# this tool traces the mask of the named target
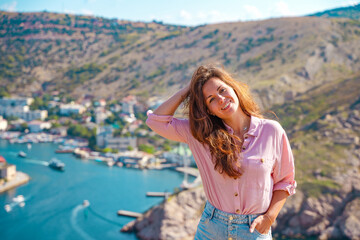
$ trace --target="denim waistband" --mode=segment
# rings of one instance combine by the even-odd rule
[[[240,224],[248,224],[250,225],[254,219],[260,215],[261,214],[244,214],[246,215],[240,214],[228,213],[223,211],[216,208],[210,203],[207,200],[204,211],[205,212],[209,215],[210,215],[210,219],[215,218],[223,221],[228,223],[228,222]]]

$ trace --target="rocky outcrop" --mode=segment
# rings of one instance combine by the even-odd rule
[[[199,187],[191,190],[181,192],[178,194],[171,197],[158,206],[156,206],[148,211],[143,216],[123,227],[121,231],[126,232],[130,232],[135,231],[137,236],[141,239],[147,240],[158,239],[192,239],[194,235],[203,209],[205,204],[205,196],[203,188]]]
[[[329,239],[360,239],[360,190],[353,188],[349,193],[345,193],[323,195],[317,198],[312,197],[308,198],[300,191],[288,199],[284,207],[280,213],[273,227],[273,233],[275,238],[286,237],[304,237],[316,236],[320,239],[324,240]],[[130,223],[121,230],[127,232],[136,232],[137,237],[144,240],[159,239],[193,239],[205,202],[205,195],[201,187],[182,192],[166,200],[162,204],[151,209],[140,218]]]

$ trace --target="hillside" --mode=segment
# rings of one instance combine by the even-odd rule
[[[360,237],[354,229],[360,229],[359,203],[360,139],[360,36],[359,5],[353,7],[336,9],[306,17],[286,18],[258,21],[225,23],[191,27],[168,25],[159,22],[143,23],[91,17],[49,13],[16,13],[0,12],[0,96],[8,93],[28,96],[57,89],[65,96],[78,97],[88,94],[98,97],[117,100],[129,94],[134,94],[144,101],[153,96],[166,97],[188,82],[195,68],[200,64],[216,62],[225,66],[237,79],[247,82],[264,110],[270,109],[275,112],[289,136],[295,157],[298,192],[280,216],[276,234],[295,237],[300,236],[320,236],[324,239],[350,239]]]
[[[360,132],[360,83],[359,85],[360,73],[350,78],[341,79],[310,90],[298,98],[293,102],[280,105],[275,105],[273,108],[283,126],[287,131],[290,137],[296,159],[297,179],[300,189],[304,191],[308,196],[318,196],[324,193],[340,191],[342,187],[350,182],[349,174],[353,176],[359,175],[360,165],[360,144],[359,140]]]
[[[212,62],[218,62],[234,73],[237,78],[250,84],[261,104],[266,107],[292,99],[298,94],[320,85],[357,72],[360,68],[359,57],[360,21],[346,19],[332,19],[308,17],[275,19],[253,22],[238,22],[191,27],[172,26],[154,22],[150,23],[139,23],[90,17],[48,13],[14,13],[0,12],[0,72],[1,84],[5,91],[12,93],[20,93],[28,95],[38,91],[59,90],[77,97],[86,94],[115,99],[131,93],[146,98],[153,96],[166,96],[187,82],[197,65]]]
[[[328,10],[321,12],[315,13],[308,16],[313,16],[331,18],[347,18],[351,19],[360,20],[360,4],[359,4],[352,6],[348,7],[344,7]]]

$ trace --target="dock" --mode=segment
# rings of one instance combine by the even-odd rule
[[[170,194],[169,192],[147,192],[146,195],[148,197],[163,197],[167,198]]]
[[[24,184],[28,182],[30,179],[29,175],[26,174],[22,172],[18,171],[17,170],[15,178],[11,180],[0,185],[0,193],[4,192],[11,189]]]
[[[174,169],[177,170],[175,171],[186,173],[195,177],[197,177],[201,174],[199,174],[199,170],[195,168],[185,167],[178,167]]]
[[[143,214],[135,212],[123,210],[120,210],[116,213],[120,216],[125,216],[137,218],[142,216]]]

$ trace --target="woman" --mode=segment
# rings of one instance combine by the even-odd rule
[[[261,114],[258,106],[254,101],[246,84],[237,82],[223,69],[211,66],[201,66],[195,71],[189,85],[179,91],[162,104],[153,112],[148,112],[147,125],[161,136],[173,140],[187,143],[193,154],[201,176],[205,193],[207,198],[207,202],[194,239],[272,239],[270,227],[274,222],[285,202],[287,197],[295,193],[296,183],[294,179],[294,162],[289,142],[284,130],[276,121],[264,119]],[[186,98],[189,111],[189,119],[179,119],[172,117],[176,110]]]

